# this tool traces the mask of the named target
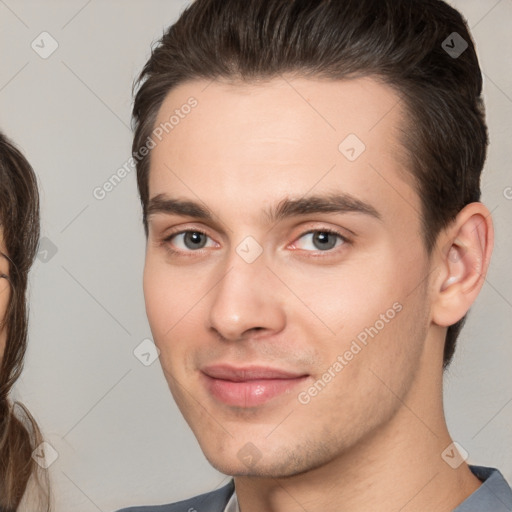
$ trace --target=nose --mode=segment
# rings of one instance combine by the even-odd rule
[[[252,334],[258,332],[262,335],[274,334],[280,332],[286,326],[286,316],[284,308],[283,290],[275,276],[266,266],[263,257],[258,258],[255,262],[247,263],[235,253],[229,262],[227,271],[210,295],[211,302],[207,321],[209,330],[213,330],[225,340],[234,341],[241,340]]]

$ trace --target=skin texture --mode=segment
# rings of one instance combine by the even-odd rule
[[[6,278],[0,277],[0,362],[4,355],[7,335],[4,325],[4,317],[8,306],[10,295],[10,286]],[[0,253],[0,276],[4,275],[8,275],[9,271],[9,261]],[[0,252],[5,253],[5,248],[1,228],[0,231]]]
[[[242,511],[323,510],[359,510],[451,511],[480,485],[465,463],[453,470],[440,456],[452,441],[446,427],[442,402],[442,356],[446,327],[460,319],[474,301],[482,285],[492,249],[493,234],[489,211],[480,203],[469,204],[441,235],[430,258],[424,249],[420,219],[420,199],[405,165],[399,138],[405,117],[395,91],[370,78],[334,82],[286,77],[252,85],[193,81],[172,89],[161,108],[155,126],[165,121],[193,95],[199,105],[151,150],[150,197],[194,201],[211,211],[212,220],[155,211],[150,214],[144,281],[147,314],[171,392],[212,466],[234,477]],[[268,366],[307,376],[300,384],[259,406],[233,407],[217,400],[206,388],[201,368],[218,363]],[[263,212],[284,200],[346,193],[372,206],[381,218],[357,212],[304,214],[270,222]],[[356,355],[306,404],[298,399],[344,355],[358,335],[381,319],[394,306],[400,309]],[[349,161],[338,147],[349,134],[356,134],[367,148],[355,161]],[[236,250],[248,236],[255,238],[263,252],[253,263],[247,263]],[[314,243],[310,231],[336,230],[346,241],[334,235],[334,249],[324,250]],[[205,245],[200,251],[185,244],[184,230],[206,232]]]

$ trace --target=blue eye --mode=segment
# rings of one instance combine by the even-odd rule
[[[168,251],[174,254],[190,255],[194,252],[207,248],[218,247],[218,245],[205,233],[199,230],[187,230],[171,234],[163,241]],[[349,242],[349,240],[339,233],[335,231],[327,229],[319,229],[317,230],[312,230],[301,235],[293,245],[293,249],[300,249],[309,252],[329,252]]]
[[[205,248],[209,237],[204,233],[200,231],[194,230],[189,231],[185,231],[178,233],[173,234],[164,241],[171,243],[170,242],[180,250],[185,251],[189,250],[193,251]]]
[[[294,244],[297,248],[305,250],[322,251],[329,251],[347,242],[347,239],[340,234],[336,232],[328,230],[318,230],[314,231],[311,231],[302,235],[298,240],[304,239],[306,242],[302,248],[298,242]]]

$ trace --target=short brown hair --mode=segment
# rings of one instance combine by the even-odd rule
[[[486,157],[488,141],[482,97],[482,78],[477,56],[467,25],[460,13],[440,0],[195,0],[166,32],[155,47],[135,84],[137,90],[133,110],[135,132],[132,150],[136,155],[151,134],[159,109],[168,93],[179,84],[196,79],[227,79],[247,82],[277,77],[285,73],[336,80],[373,75],[395,89],[402,100],[408,115],[408,126],[403,128],[403,142],[422,205],[422,218],[425,246],[429,255],[433,249],[438,235],[466,204],[480,200],[480,177]],[[148,201],[149,154],[137,160],[137,178],[147,234],[146,208]],[[444,356],[444,367],[448,365],[453,356],[456,340],[464,322],[464,318],[448,328]],[[456,45],[468,47],[458,56],[445,50]]]

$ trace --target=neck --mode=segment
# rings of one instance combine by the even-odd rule
[[[371,510],[399,510],[405,512],[422,512],[426,510],[435,510],[439,512],[451,512],[482,484],[464,463],[454,469],[442,458],[442,454],[452,441],[447,428],[443,410],[442,395],[442,376],[438,379],[422,374],[391,421],[366,438],[361,439],[351,449],[333,457],[328,464],[300,474],[281,478],[240,477],[234,479],[241,512],[254,512],[264,510],[271,512],[324,512],[328,511],[361,512]],[[447,458],[453,465],[454,455],[449,450]]]

